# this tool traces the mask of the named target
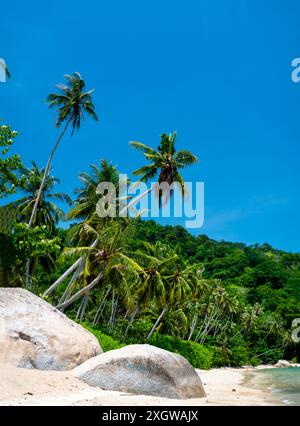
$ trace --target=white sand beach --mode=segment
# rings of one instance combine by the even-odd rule
[[[129,406],[133,405],[146,406],[152,405],[157,406],[163,405],[168,406],[244,406],[279,405],[279,403],[273,400],[270,392],[259,389],[247,384],[248,379],[255,373],[255,369],[238,369],[226,368],[207,371],[197,370],[205,387],[207,398],[201,399],[177,400],[148,396],[127,394],[109,391],[91,387],[74,378],[71,372],[43,371],[22,369],[0,364],[0,406],[10,405],[45,406],[95,405],[102,406]]]

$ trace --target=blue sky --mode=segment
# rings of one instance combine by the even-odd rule
[[[43,2],[30,0],[5,2],[1,5],[0,54],[6,61],[13,75],[9,83],[0,85],[0,116],[22,133],[15,144],[26,165],[34,158],[42,167],[57,135],[54,113],[46,108],[45,99],[67,72],[80,71],[90,87],[96,88],[94,99],[101,123],[86,121],[77,136],[65,138],[54,160],[54,172],[61,180],[60,190],[70,193],[77,184],[77,174],[103,158],[114,161],[122,172],[132,171],[143,163],[142,155],[128,147],[128,140],[138,140],[157,147],[160,133],[178,130],[178,146],[191,150],[200,158],[200,164],[183,172],[186,181],[205,181],[206,225],[197,232],[206,234],[213,238],[250,243],[268,242],[278,248],[300,252],[299,237],[299,153],[299,130],[300,86],[291,81],[291,60],[300,56],[299,2],[292,0],[287,3],[279,0],[220,0],[156,1],[59,1]],[[184,223],[170,219],[164,223]]]

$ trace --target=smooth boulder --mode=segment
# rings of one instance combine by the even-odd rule
[[[131,345],[120,349],[108,352],[89,360],[74,370],[75,376],[91,386],[96,386],[106,390],[116,391],[137,394],[149,395],[175,399],[201,398],[206,396],[200,379],[195,370],[186,359],[179,355],[148,345]]]
[[[50,304],[26,290],[19,288],[0,288],[0,362],[23,368],[33,368],[43,370],[71,370],[85,361],[102,353],[102,350],[96,338],[89,332],[68,318]]]
[[[300,364],[289,362],[291,361],[283,360],[279,360],[275,366],[277,368],[285,368],[298,367],[299,369],[300,365]]]

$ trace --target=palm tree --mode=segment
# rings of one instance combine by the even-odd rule
[[[29,222],[29,229],[34,223],[40,200],[45,182],[50,170],[53,157],[58,147],[60,142],[67,131],[70,124],[72,128],[72,136],[77,129],[78,131],[85,114],[98,121],[91,95],[94,90],[85,91],[85,83],[81,76],[77,71],[71,75],[64,75],[67,81],[66,85],[62,84],[58,84],[59,93],[50,94],[47,99],[49,108],[58,108],[57,127],[59,127],[65,122],[65,126],[61,134],[55,144],[50,154],[44,173],[36,199],[34,204]]]
[[[57,140],[49,156],[47,163],[37,196],[34,203],[28,226],[30,229],[34,224],[40,200],[45,182],[50,170],[53,157],[63,137],[66,133],[70,124],[72,127],[72,136],[77,129],[78,131],[85,114],[98,121],[91,95],[94,90],[84,91],[85,87],[85,83],[81,76],[77,71],[71,75],[64,75],[67,81],[66,85],[62,84],[58,84],[59,93],[50,94],[47,99],[49,108],[58,108],[57,127],[60,127],[64,122],[65,124],[64,129]],[[28,286],[30,262],[28,259],[26,270],[26,287]]]
[[[91,173],[83,172],[78,175],[82,185],[74,191],[77,196],[73,207],[68,214],[68,218],[73,219],[78,219],[89,220],[95,213],[97,204],[101,196],[97,192],[97,188],[100,183],[108,182],[113,183],[116,189],[116,197],[119,198],[119,192],[120,174],[116,167],[109,163],[104,158],[100,162],[100,167],[97,165],[90,165]]]
[[[131,304],[131,299],[129,282],[133,283],[138,281],[145,272],[141,266],[133,259],[129,257],[124,249],[123,245],[127,235],[130,231],[130,225],[125,227],[116,221],[107,226],[99,219],[95,218],[90,224],[86,222],[82,225],[81,234],[81,240],[78,247],[65,248],[64,256],[73,256],[75,255],[84,256],[84,264],[81,269],[81,273],[76,275],[70,282],[63,296],[56,307],[59,309],[64,309],[82,297],[88,299],[92,289],[101,283],[104,288],[110,290],[113,296],[112,305],[112,311],[111,320],[117,309],[117,303],[122,299],[126,306]],[[97,243],[95,246],[90,246],[88,242],[92,239],[96,239]],[[81,311],[81,318],[83,317],[86,303],[83,303]],[[74,293],[74,289],[81,282],[81,289]]]
[[[257,302],[254,306],[247,306],[241,316],[241,322],[242,326],[245,331],[246,335],[249,335],[255,328],[258,320],[263,311],[261,307]]]
[[[158,185],[165,184],[171,185],[175,182],[179,184],[182,194],[184,194],[186,190],[184,180],[179,170],[198,162],[197,157],[190,152],[185,150],[177,152],[175,147],[175,143],[177,136],[177,132],[168,134],[162,134],[160,144],[156,150],[142,143],[134,141],[129,143],[131,146],[143,152],[147,160],[151,161],[151,163],[144,166],[139,169],[134,171],[133,174],[139,177],[140,182],[147,182],[155,177],[159,172]],[[159,205],[161,205],[163,195],[168,202],[169,195],[172,195],[172,189],[170,194],[163,191],[163,187],[158,189]],[[123,209],[122,213],[138,202],[141,198],[149,193],[153,188],[131,201],[128,206]]]
[[[160,169],[161,173],[159,180],[159,183],[168,182],[176,181],[180,183],[182,191],[184,191],[184,181],[179,171],[186,166],[194,164],[197,162],[197,158],[193,154],[188,151],[182,151],[176,152],[175,147],[176,133],[168,135],[161,135],[161,143],[157,151],[139,142],[131,142],[131,145],[136,148],[143,151],[147,160],[151,160],[152,163],[136,171],[135,174],[141,176],[141,181],[146,181],[155,176]],[[83,259],[81,257],[63,273],[49,288],[44,295],[48,295],[72,273],[80,268]],[[120,211],[119,215],[121,216],[132,206],[138,203],[141,198],[142,198],[152,191],[153,187],[134,199],[125,207]],[[94,241],[92,245],[94,248],[98,241]]]
[[[167,301],[160,315],[155,323],[152,328],[147,338],[149,341],[158,327],[165,315],[169,310],[172,307],[178,317],[180,316],[181,320],[184,316],[184,323],[187,322],[182,306],[186,298],[191,292],[191,284],[189,272],[189,268],[182,268],[176,261],[176,265],[174,268],[170,275],[166,277],[166,292],[168,296]]]
[[[76,189],[75,192],[77,196],[73,207],[68,214],[68,219],[83,219],[83,221],[71,229],[70,234],[73,238],[77,237],[84,223],[92,220],[95,215],[97,203],[100,197],[96,192],[98,185],[103,182],[109,182],[115,185],[117,198],[119,194],[119,186],[120,182],[123,183],[120,178],[120,174],[117,168],[103,159],[100,163],[100,167],[97,165],[91,165],[92,172],[90,174],[84,172],[80,173],[79,178],[82,182],[82,186]],[[44,295],[47,296],[51,293],[75,270],[75,275],[80,272],[81,265],[85,262],[83,255],[78,260],[53,283],[47,290]],[[91,244],[91,248],[96,248],[97,244],[97,240],[93,240],[95,241]]]
[[[227,315],[231,317],[237,312],[238,306],[236,298],[229,295],[227,291],[221,286],[219,280],[210,280],[211,289],[204,300],[202,305],[203,309],[203,314],[202,312],[204,318],[195,338],[195,342],[202,344],[204,343],[210,333],[214,331],[215,336],[219,330],[220,326],[220,321],[224,319]],[[227,324],[231,324],[231,320],[230,322]]]
[[[57,193],[53,192],[54,186],[60,183],[59,179],[53,176],[48,175],[44,183],[43,188],[39,202],[37,216],[35,222],[36,226],[41,226],[46,225],[52,232],[59,220],[65,220],[65,214],[62,209],[57,206],[52,200],[56,200],[61,202],[65,202],[70,205],[71,203],[71,199],[66,193]],[[32,207],[36,201],[39,190],[44,174],[45,170],[38,168],[37,164],[33,160],[32,164],[32,168],[24,168],[21,170],[22,176],[22,185],[21,190],[26,195],[14,203],[17,207],[23,221],[27,221],[31,214]]]
[[[35,225],[40,226],[46,226],[52,232],[53,232],[58,221],[65,219],[65,214],[62,209],[57,206],[53,201],[55,200],[71,204],[71,199],[66,193],[56,193],[52,192],[55,185],[59,183],[59,179],[49,175],[44,180],[45,173],[45,169],[39,169],[36,163],[32,161],[32,168],[23,168],[21,171],[22,175],[21,184],[21,189],[25,196],[13,203],[17,209],[18,213],[23,221],[28,221],[31,215],[32,209],[35,204],[39,194],[40,194],[37,215],[35,219]],[[29,258],[26,263],[26,270],[25,287],[28,288],[29,284],[31,266]],[[40,193],[41,183],[44,178],[43,190]]]
[[[147,338],[150,339],[171,307],[177,317],[183,317],[183,313],[182,306],[188,294],[190,294],[192,288],[195,283],[195,268],[181,262],[177,254],[167,246],[159,242],[154,245],[143,243],[144,250],[138,250],[135,254],[135,256],[143,267],[146,273],[145,277],[140,281],[140,285],[136,292],[139,306],[149,306],[154,308],[163,306],[162,310],[151,330]]]

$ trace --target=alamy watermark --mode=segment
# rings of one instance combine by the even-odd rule
[[[100,196],[96,210],[99,217],[130,217],[157,218],[167,218],[172,217],[185,219],[185,227],[188,229],[200,229],[204,224],[204,182],[186,182],[182,191],[182,183],[175,182],[170,185],[165,182],[160,184],[152,182],[149,188],[144,182],[135,182],[128,184],[128,176],[123,174],[119,178],[118,189],[112,182],[104,182],[99,184],[96,192]]]
[[[292,73],[291,74],[291,78],[294,83],[299,83],[300,81],[300,58],[294,58],[292,61],[291,65],[293,69]]]
[[[294,343],[300,343],[300,318],[297,318],[296,320],[295,318],[292,324],[292,339]]]

